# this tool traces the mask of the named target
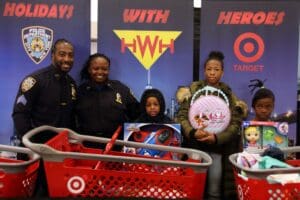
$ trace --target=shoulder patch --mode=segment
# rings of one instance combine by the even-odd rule
[[[24,80],[23,81],[21,85],[21,89],[23,93],[27,92],[29,90],[35,85],[36,81],[33,77],[28,77]]]

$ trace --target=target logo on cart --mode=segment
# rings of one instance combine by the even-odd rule
[[[84,179],[79,176],[74,176],[70,178],[67,183],[67,187],[70,193],[71,192],[73,194],[78,194],[82,192],[85,188],[85,184]]]
[[[254,33],[250,32],[240,34],[234,43],[234,47],[233,47],[236,57],[241,61],[247,63],[251,63],[256,61],[260,59],[262,56],[264,52],[265,47],[263,39],[258,35]]]

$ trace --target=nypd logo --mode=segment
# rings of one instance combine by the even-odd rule
[[[31,27],[26,27],[22,29],[22,39],[23,45],[27,54],[31,59],[34,63],[39,64],[48,54],[51,48],[53,40],[53,30],[46,27],[38,26],[29,26]]]

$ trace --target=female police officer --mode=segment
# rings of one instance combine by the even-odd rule
[[[110,60],[106,55],[97,53],[90,56],[86,62],[81,72],[81,78],[84,82],[79,86],[78,95],[78,99],[76,109],[78,124],[78,131],[83,134],[111,138],[116,129],[125,122],[132,121],[139,115],[139,104],[135,97],[131,93],[129,88],[119,81],[109,79],[110,64]]]

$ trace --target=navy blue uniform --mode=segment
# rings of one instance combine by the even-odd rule
[[[79,87],[78,94],[78,100],[76,110],[79,128],[78,131],[83,134],[105,137],[110,138],[113,134],[119,125],[123,125],[124,121],[125,122],[133,121],[139,114],[139,104],[135,97],[131,93],[129,88],[120,82],[115,80],[110,80],[104,84],[98,85],[90,81],[85,82]]]
[[[48,66],[48,67],[35,71],[24,79],[21,84],[16,98],[12,114],[16,131],[20,138],[28,131],[33,128],[42,125],[49,125],[57,127],[61,127],[74,128],[74,108],[76,97],[76,84],[72,77],[67,74],[60,71],[52,65]]]

